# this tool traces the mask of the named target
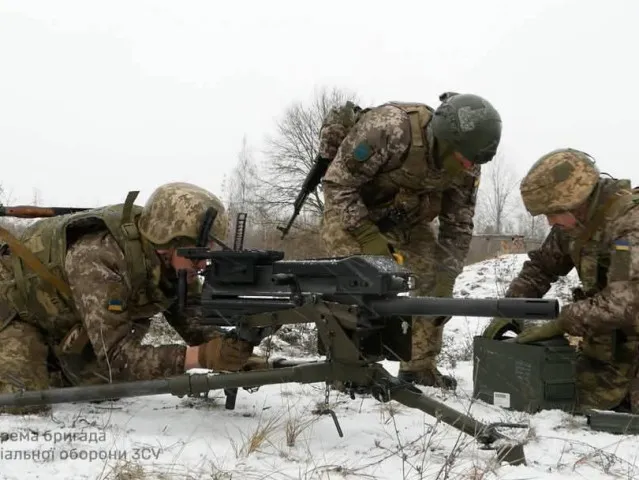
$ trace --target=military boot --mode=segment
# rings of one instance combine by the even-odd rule
[[[417,371],[400,370],[397,376],[399,380],[410,383],[426,386],[431,386],[444,389],[445,390],[455,390],[457,386],[457,381],[451,376],[441,374],[438,369],[436,367]]]

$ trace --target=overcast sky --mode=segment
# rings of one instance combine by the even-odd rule
[[[169,181],[190,181],[219,192],[223,173],[232,169],[244,135],[256,150],[290,102],[310,99],[315,88],[336,86],[356,92],[367,105],[393,100],[418,101],[437,106],[439,93],[449,90],[482,94],[498,108],[504,121],[501,151],[522,175],[537,157],[551,149],[568,146],[591,152],[605,171],[639,182],[639,98],[638,94],[639,4],[638,0],[432,1],[323,0],[187,1],[0,1],[0,182],[9,192],[14,204],[31,202],[34,187],[40,191],[44,204],[88,206],[122,202],[128,190],[139,189],[142,203],[156,186]]]

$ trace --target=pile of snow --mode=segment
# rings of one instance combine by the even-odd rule
[[[55,405],[51,416],[0,417],[0,478],[5,479],[197,479],[318,479],[339,478],[368,479],[496,479],[639,478],[636,457],[639,443],[635,437],[592,432],[584,419],[558,411],[545,411],[532,415],[502,409],[472,399],[472,362],[460,359],[451,371],[460,383],[455,394],[425,387],[422,391],[485,422],[505,421],[525,423],[527,428],[503,432],[513,437],[526,439],[527,466],[496,465],[493,451],[480,449],[473,439],[421,412],[393,402],[382,404],[367,396],[354,399],[331,390],[329,400],[344,433],[340,438],[330,415],[313,413],[325,402],[325,384],[264,386],[253,394],[241,389],[235,410],[225,410],[223,392],[211,392],[209,398],[179,398],[168,395],[123,399],[113,402]],[[467,267],[455,287],[455,297],[497,297],[520,269],[526,255],[509,255]],[[445,330],[446,346],[459,348],[483,328],[488,319],[453,318]],[[577,284],[574,274],[546,295],[569,299],[570,287]],[[386,362],[384,366],[395,375],[398,363]]]

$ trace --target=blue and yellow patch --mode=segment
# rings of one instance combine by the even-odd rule
[[[630,249],[630,245],[628,241],[628,240],[623,239],[619,239],[619,240],[614,241],[614,247],[616,251],[627,251]]]
[[[353,156],[357,161],[361,162],[365,161],[372,156],[372,148],[366,142],[362,142],[355,147],[353,151]]]
[[[123,303],[121,300],[115,299],[109,299],[107,309],[110,311],[117,312],[121,312],[123,309]]]

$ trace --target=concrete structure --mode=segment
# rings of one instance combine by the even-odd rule
[[[471,264],[503,254],[514,253],[525,253],[530,250],[537,247],[542,243],[539,240],[527,239],[522,235],[484,234],[473,235],[466,263]]]

